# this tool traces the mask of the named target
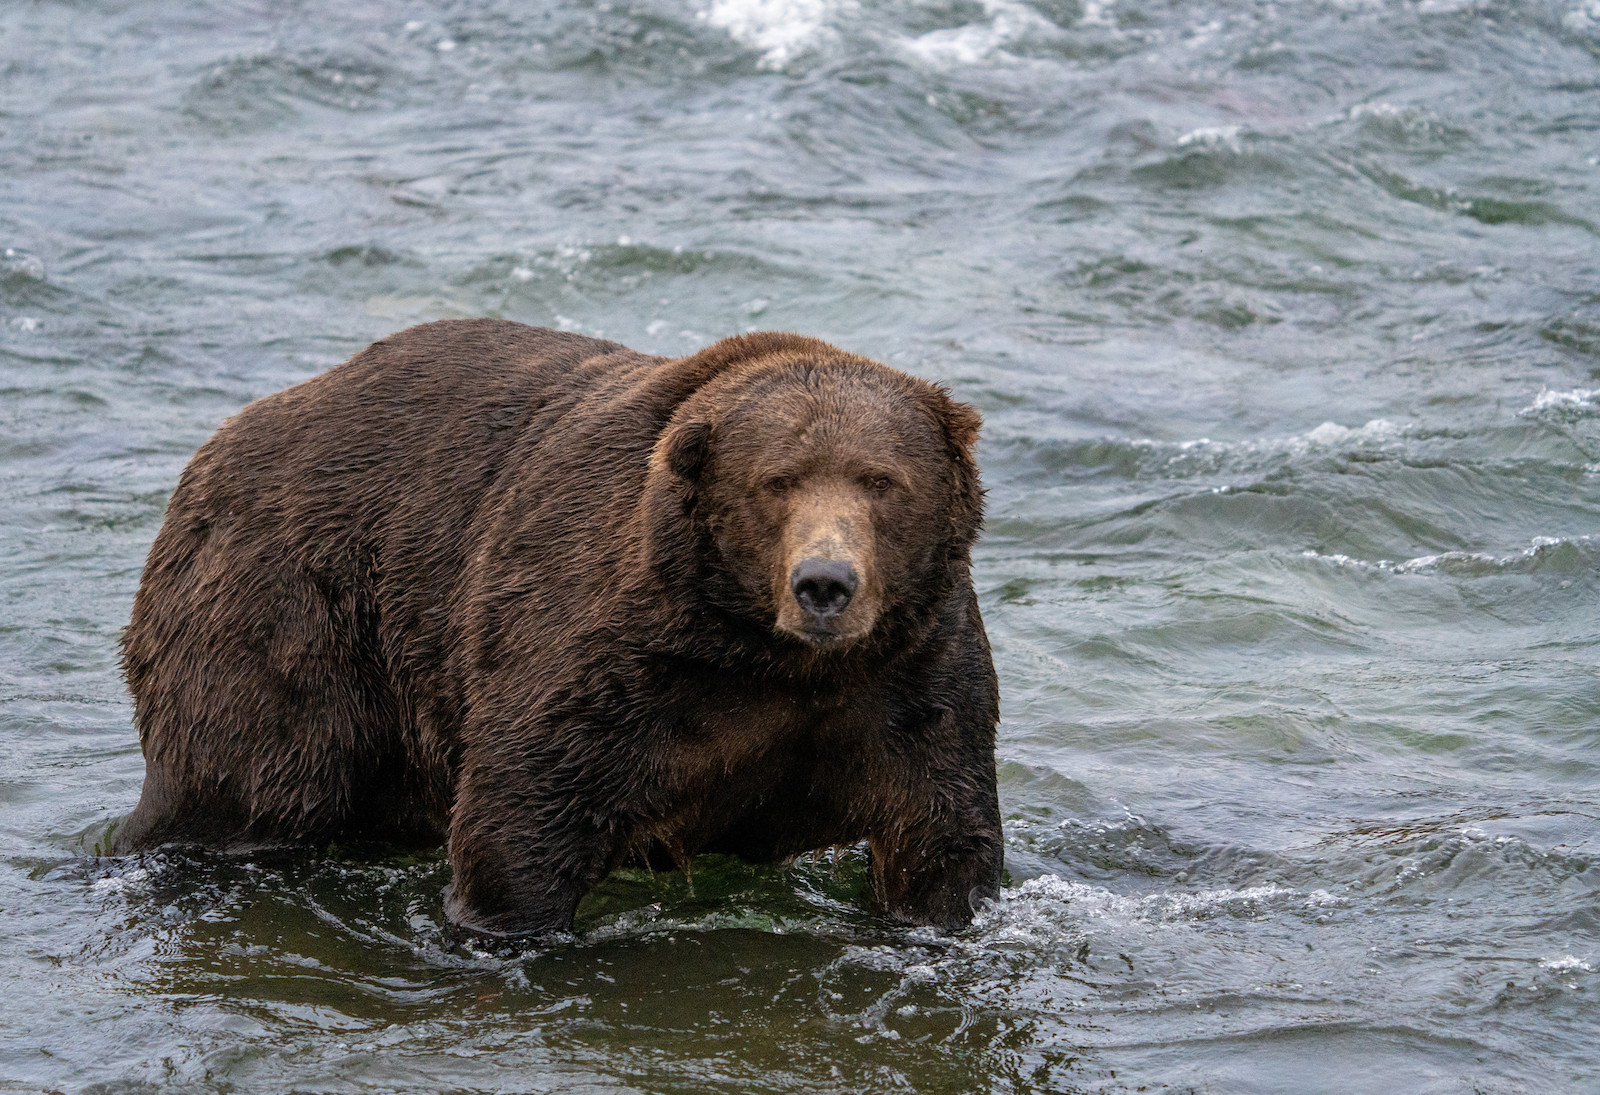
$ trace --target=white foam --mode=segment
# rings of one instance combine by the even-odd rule
[[[1394,564],[1389,568],[1397,572],[1406,573],[1437,569],[1441,564],[1459,562],[1492,565],[1503,565],[1506,560],[1487,553],[1457,551],[1440,553],[1418,557]]]
[[[1600,0],[1586,0],[1564,16],[1563,21],[1564,25],[1572,30],[1581,32],[1600,29]]]
[[[1358,427],[1348,427],[1335,422],[1325,422],[1301,434],[1219,442],[1207,437],[1178,442],[1145,438],[1127,439],[1107,439],[1107,444],[1127,446],[1137,450],[1148,450],[1155,459],[1165,456],[1160,472],[1173,477],[1217,474],[1229,469],[1246,470],[1251,464],[1288,457],[1301,457],[1319,450],[1386,449],[1399,447],[1410,432],[1410,427],[1384,419],[1373,419]],[[1230,488],[1213,488],[1213,493],[1226,493]]]
[[[1135,896],[1124,895],[1098,886],[1053,875],[1045,875],[1030,879],[1014,889],[1002,891],[1001,900],[983,910],[978,922],[999,941],[1033,934],[1039,912],[1069,912],[1076,921],[1097,920],[1121,923],[1169,924],[1204,920],[1221,915],[1261,915],[1268,907],[1299,908],[1323,908],[1342,904],[1344,900],[1325,890],[1307,893],[1270,883],[1237,889],[1178,890]]]
[[[1499,556],[1478,552],[1447,552],[1415,558],[1396,565],[1396,569],[1402,571],[1416,571],[1436,568],[1442,564],[1461,562],[1481,563],[1500,568],[1507,567],[1534,559],[1548,549],[1566,544],[1587,545],[1594,541],[1594,537],[1585,535],[1570,538],[1560,537],[1538,536],[1531,539],[1528,547],[1519,552],[1504,556]]]
[[[999,52],[1006,39],[993,25],[969,25],[957,28],[948,28],[930,32],[908,42],[906,48],[923,61],[937,65],[974,65]]]
[[[849,4],[848,0],[712,0],[711,6],[699,15],[713,26],[726,30],[734,40],[744,46],[762,51],[761,67],[773,69],[780,68],[815,45],[827,32],[830,19]]]
[[[9,273],[17,273],[36,280],[45,280],[46,272],[43,260],[38,256],[23,249],[7,247],[0,254],[0,268]]]
[[[1297,452],[1314,447],[1331,447],[1348,445],[1381,444],[1396,441],[1405,435],[1406,428],[1388,419],[1371,419],[1359,427],[1347,427],[1333,421],[1326,421],[1303,434],[1294,435],[1277,442],[1246,442],[1245,445],[1260,448],[1282,448]]]
[[[1559,958],[1540,961],[1540,968],[1558,972],[1578,971],[1585,972],[1595,972],[1595,966],[1588,962],[1571,955],[1565,955]]]
[[[1057,38],[1063,34],[1061,29],[1029,7],[1014,0],[983,0],[984,11],[988,21],[932,31],[904,43],[905,49],[920,61],[937,66],[969,66],[987,62],[1016,62],[1019,58],[1006,51],[1006,46],[1030,38]]]
[[[1347,112],[1347,117],[1353,120],[1365,116],[1391,119],[1403,116],[1406,112],[1401,108],[1389,103],[1381,102],[1355,104]]]
[[[1086,0],[1083,10],[1077,25],[1081,27],[1088,27],[1097,26],[1111,28],[1116,28],[1116,23],[1110,12],[1115,4],[1115,0]]]
[[[1182,135],[1175,141],[1178,147],[1197,145],[1209,147],[1224,147],[1234,150],[1239,149],[1239,138],[1244,128],[1239,125],[1219,126],[1198,128]]]
[[[1349,428],[1333,422],[1325,422],[1304,435],[1305,441],[1317,445],[1335,445],[1353,442],[1383,442],[1395,439],[1404,433],[1404,428],[1386,419],[1374,419],[1357,428]]]
[[[1345,116],[1352,121],[1367,119],[1380,125],[1416,136],[1441,135],[1448,129],[1440,118],[1430,110],[1413,106],[1402,106],[1387,102],[1378,101],[1356,104],[1348,109]],[[1498,270],[1489,269],[1476,271],[1482,276],[1498,275]]]
[[[150,871],[143,867],[136,867],[125,872],[96,880],[91,886],[94,891],[102,893],[113,893],[136,888],[150,878]]]
[[[1325,422],[1302,434],[1276,438],[1266,438],[1237,441],[1216,441],[1205,437],[1177,443],[1178,453],[1168,463],[1177,463],[1185,458],[1209,454],[1303,454],[1315,448],[1385,445],[1397,442],[1407,434],[1407,427],[1385,419],[1373,419],[1358,427],[1347,427],[1331,421]],[[1127,443],[1135,447],[1158,450],[1171,444],[1150,439],[1136,439]]]
[[[1556,408],[1591,410],[1600,409],[1595,401],[1600,395],[1600,389],[1575,389],[1564,391],[1552,391],[1547,389],[1542,391],[1522,413],[1526,414]]]

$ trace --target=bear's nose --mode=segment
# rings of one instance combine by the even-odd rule
[[[828,620],[845,610],[858,586],[858,576],[851,562],[812,558],[801,561],[791,572],[791,589],[796,600],[807,613],[819,622]]]

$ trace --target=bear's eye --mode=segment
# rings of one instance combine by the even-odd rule
[[[765,490],[773,494],[784,494],[794,487],[794,481],[788,476],[775,476],[767,480],[764,484]]]
[[[869,491],[881,493],[888,491],[894,484],[893,478],[885,475],[870,476],[863,482]]]

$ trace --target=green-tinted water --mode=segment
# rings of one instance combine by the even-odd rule
[[[896,1092],[901,1091],[1531,1092],[1600,1090],[1600,762],[1600,9],[1594,2],[667,0],[598,3],[15,2],[0,9],[0,1090]],[[439,926],[444,861],[355,848],[252,861],[94,860],[85,847],[133,805],[143,772],[114,651],[166,495],[192,450],[230,413],[413,321],[479,313],[566,327],[673,354],[750,326],[801,330],[949,383],[984,410],[992,520],[975,569],[1002,679],[1001,781],[1012,885],[972,930],[954,937],[890,929],[865,910],[859,858],[764,869],[707,859],[693,877],[617,875],[583,907],[578,941],[507,963],[453,948]]]

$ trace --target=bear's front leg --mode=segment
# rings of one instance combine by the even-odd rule
[[[873,893],[884,912],[898,920],[952,930],[970,923],[979,902],[998,896],[1004,853],[994,760],[994,726],[997,721],[993,693],[979,690],[974,698],[953,707],[937,705],[931,719],[886,738],[886,750],[876,768],[901,774],[884,792],[869,840]]]
[[[997,897],[1003,864],[1003,845],[997,799],[991,780],[986,796],[980,788],[959,788],[970,793],[947,795],[944,787],[924,803],[925,813],[901,823],[891,822],[869,838],[873,889],[878,903],[890,917],[908,923],[933,925],[950,931],[969,924],[979,902]]]
[[[514,824],[514,819],[470,811],[452,826],[449,850],[453,879],[446,893],[445,913],[452,925],[482,935],[500,938],[535,937],[572,931],[574,913],[582,897],[607,874],[611,850],[599,826],[574,827],[564,834],[552,833],[549,825]]]
[[[492,739],[492,747],[466,750],[453,813],[448,847],[453,876],[445,907],[447,918],[458,927],[494,937],[525,937],[571,932],[577,903],[613,868],[638,822],[637,801],[648,794],[649,765],[639,763],[593,724],[582,728],[538,727],[535,744],[513,727]]]

